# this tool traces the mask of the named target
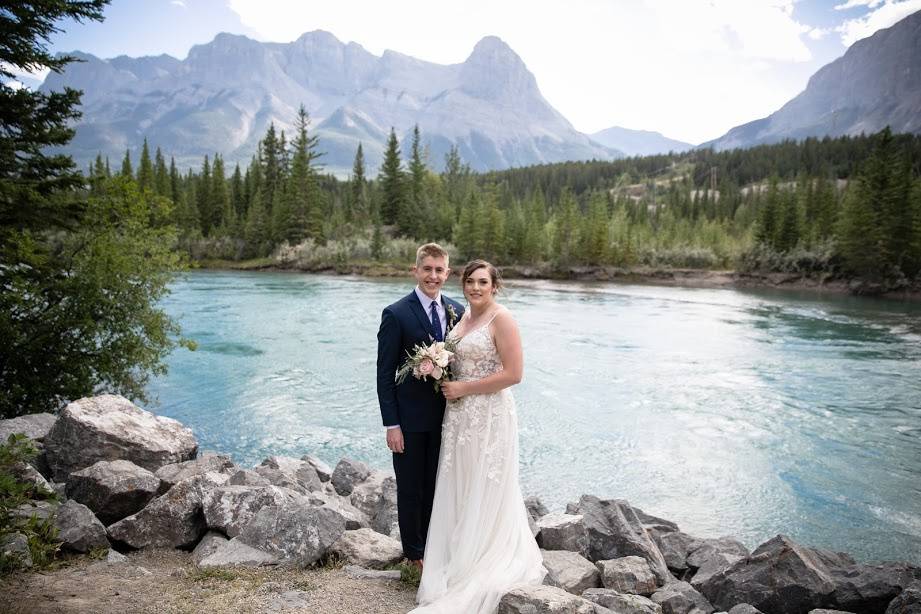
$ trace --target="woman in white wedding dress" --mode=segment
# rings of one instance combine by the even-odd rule
[[[541,583],[545,574],[540,551],[532,535],[519,484],[517,419],[515,403],[509,387],[520,382],[523,364],[519,331],[509,311],[494,300],[501,282],[494,265],[475,259],[464,268],[461,285],[470,307],[449,335],[459,339],[452,368],[455,380],[442,385],[447,401],[432,514],[426,543],[423,572],[417,598],[419,605],[411,614],[493,614],[503,594],[516,585]]]

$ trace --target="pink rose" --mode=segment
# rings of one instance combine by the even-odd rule
[[[418,367],[419,373],[424,377],[432,374],[435,366],[433,362],[430,358],[426,358],[421,361]]]

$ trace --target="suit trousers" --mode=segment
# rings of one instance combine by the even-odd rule
[[[397,498],[398,518],[404,556],[411,560],[422,559],[431,516],[435,487],[441,439],[441,429],[435,431],[417,432],[403,432],[404,442],[404,452],[400,454],[393,453],[393,462],[397,485]]]

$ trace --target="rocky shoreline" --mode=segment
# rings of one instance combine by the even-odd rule
[[[396,515],[396,482],[391,474],[345,458],[332,467],[310,454],[297,458],[271,456],[253,468],[238,467],[227,455],[200,451],[191,430],[174,420],[154,415],[117,396],[105,395],[71,402],[57,415],[41,414],[0,421],[0,436],[23,432],[41,451],[31,465],[17,467],[18,478],[57,493],[60,501],[33,501],[13,511],[15,516],[49,518],[58,529],[63,549],[76,553],[103,552],[109,564],[117,566],[127,553],[177,549],[191,553],[191,564],[200,570],[282,568],[307,569],[332,560],[350,565],[348,573],[368,584],[394,578],[399,572],[387,571],[402,559]],[[534,496],[525,500],[534,537],[541,548],[548,574],[544,586],[514,588],[501,599],[498,614],[576,613],[583,614],[710,614],[717,611],[735,614],[818,614],[825,609],[856,613],[887,614],[921,613],[921,566],[905,562],[861,564],[845,554],[800,545],[780,534],[751,551],[732,537],[707,538],[687,535],[674,522],[647,514],[623,500],[584,495],[561,512],[552,513]],[[29,547],[21,534],[5,535],[0,546],[8,556],[18,552],[28,568]],[[339,609],[332,603],[328,612],[363,611]]]
[[[825,275],[815,276],[793,273],[750,273],[726,270],[686,269],[646,267],[573,266],[561,267],[508,265],[500,268],[504,279],[589,282],[603,282],[696,288],[755,289],[773,289],[848,296],[870,296],[894,300],[921,301],[921,286],[917,283],[900,290],[884,291],[874,285]],[[407,268],[394,265],[357,263],[328,266],[298,266],[262,262],[254,267],[230,261],[207,261],[201,270],[216,270],[262,271],[360,276],[365,277],[404,277]]]

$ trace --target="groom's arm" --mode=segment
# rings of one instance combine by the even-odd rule
[[[384,426],[398,426],[400,422],[396,391],[395,374],[398,367],[402,337],[400,325],[392,311],[389,307],[383,310],[378,336],[377,375],[377,390],[380,409]]]

